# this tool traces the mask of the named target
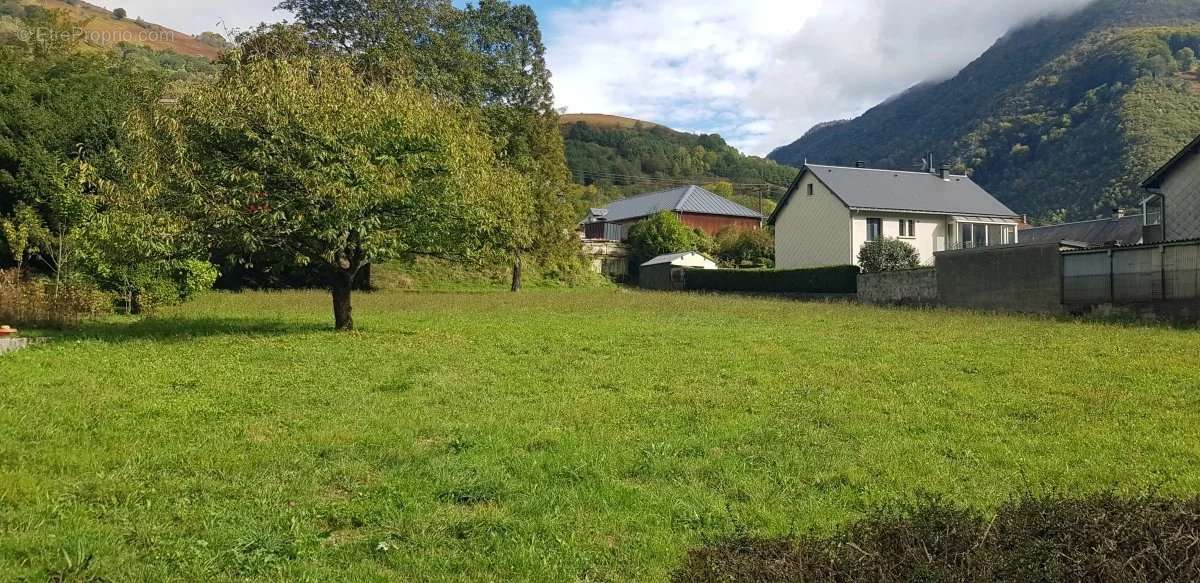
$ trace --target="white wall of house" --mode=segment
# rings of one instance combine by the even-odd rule
[[[788,203],[775,219],[776,269],[795,269],[845,265],[851,263],[853,256],[850,225],[850,210],[811,174],[803,178]],[[810,184],[814,194],[808,195]]]
[[[1174,169],[1163,183],[1166,222],[1165,235],[1167,240],[1200,238],[1200,156],[1190,156],[1187,160]]]
[[[882,219],[882,237],[900,239],[912,245],[917,249],[924,264],[932,265],[934,261],[934,253],[946,250],[949,239],[949,230],[946,216],[860,211],[855,211],[852,218],[853,263],[857,266],[859,249],[867,242],[868,227],[868,219]],[[901,220],[914,220],[915,235],[910,237],[901,237]]]

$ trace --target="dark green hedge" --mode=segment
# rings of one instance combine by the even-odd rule
[[[1026,495],[1003,504],[992,516],[927,495],[910,502],[869,510],[865,517],[828,535],[814,533],[780,538],[757,538],[740,535],[691,551],[672,579],[678,583],[777,582],[893,582],[904,581],[943,582],[1066,582],[1123,583],[1131,581],[1182,582],[1200,579],[1200,498],[1143,497],[1127,498],[1110,493],[1101,493],[1075,498],[1047,495]]]
[[[857,276],[860,270],[855,266],[839,266],[823,268],[791,270],[688,270],[686,274],[686,289],[698,291],[713,291],[763,293],[797,293],[850,294],[857,293]]]

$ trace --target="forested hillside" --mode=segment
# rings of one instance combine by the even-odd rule
[[[759,193],[777,199],[797,173],[796,169],[770,160],[744,155],[715,134],[690,134],[647,123],[591,123],[566,116],[563,127],[568,165],[577,184],[584,185],[581,206],[601,204],[610,200],[642,192],[686,184],[710,185],[724,183],[712,188],[746,206],[756,208]]]
[[[1013,209],[1046,220],[1090,218],[1104,213],[1113,205],[1133,206],[1142,195],[1137,183],[1200,132],[1200,93],[1195,56],[1200,50],[1200,2],[1179,0],[1100,0],[1076,14],[1034,23],[1011,32],[955,77],[944,82],[918,86],[853,120],[815,128],[799,140],[772,153],[770,157],[782,163],[796,163],[804,159],[844,165],[861,159],[876,166],[910,170],[930,152],[959,171],[968,172]]]

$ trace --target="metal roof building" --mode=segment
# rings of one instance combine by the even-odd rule
[[[603,209],[594,209],[585,222],[595,222],[600,219],[609,222],[622,222],[630,219],[646,217],[662,211],[667,211],[752,218],[757,219],[762,218],[762,214],[732,202],[703,188],[693,185],[661,191],[642,194],[612,202]],[[596,211],[606,211],[597,216]]]
[[[603,208],[592,208],[582,224],[586,239],[599,239],[622,240],[627,236],[628,227],[641,219],[663,211],[677,213],[685,224],[714,234],[723,228],[731,226],[742,228],[758,228],[763,218],[761,214],[695,185],[647,193],[615,201]]]
[[[965,176],[924,172],[914,172],[806,164],[797,182],[808,172],[825,186],[847,207],[852,210],[897,211],[932,214],[1014,218],[1018,215],[969,178]],[[797,192],[792,187],[781,201],[767,224],[772,224]]]
[[[1086,243],[1090,246],[1123,246],[1136,245],[1143,242],[1143,215],[1133,215],[1106,219],[1102,219],[1030,228],[1019,231],[1022,242],[1063,241],[1073,241]]]

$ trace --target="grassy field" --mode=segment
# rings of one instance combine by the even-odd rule
[[[523,293],[383,293],[357,298],[358,333],[333,335],[326,295],[317,293],[214,295],[151,319],[97,324],[43,346],[0,358],[0,577],[19,579],[216,580],[624,581],[665,579],[693,545],[739,531],[766,535],[833,528],[875,504],[928,491],[986,509],[1025,489],[1200,492],[1200,368],[1195,365],[1200,332],[1024,318],[708,296],[649,294],[614,290]]]

